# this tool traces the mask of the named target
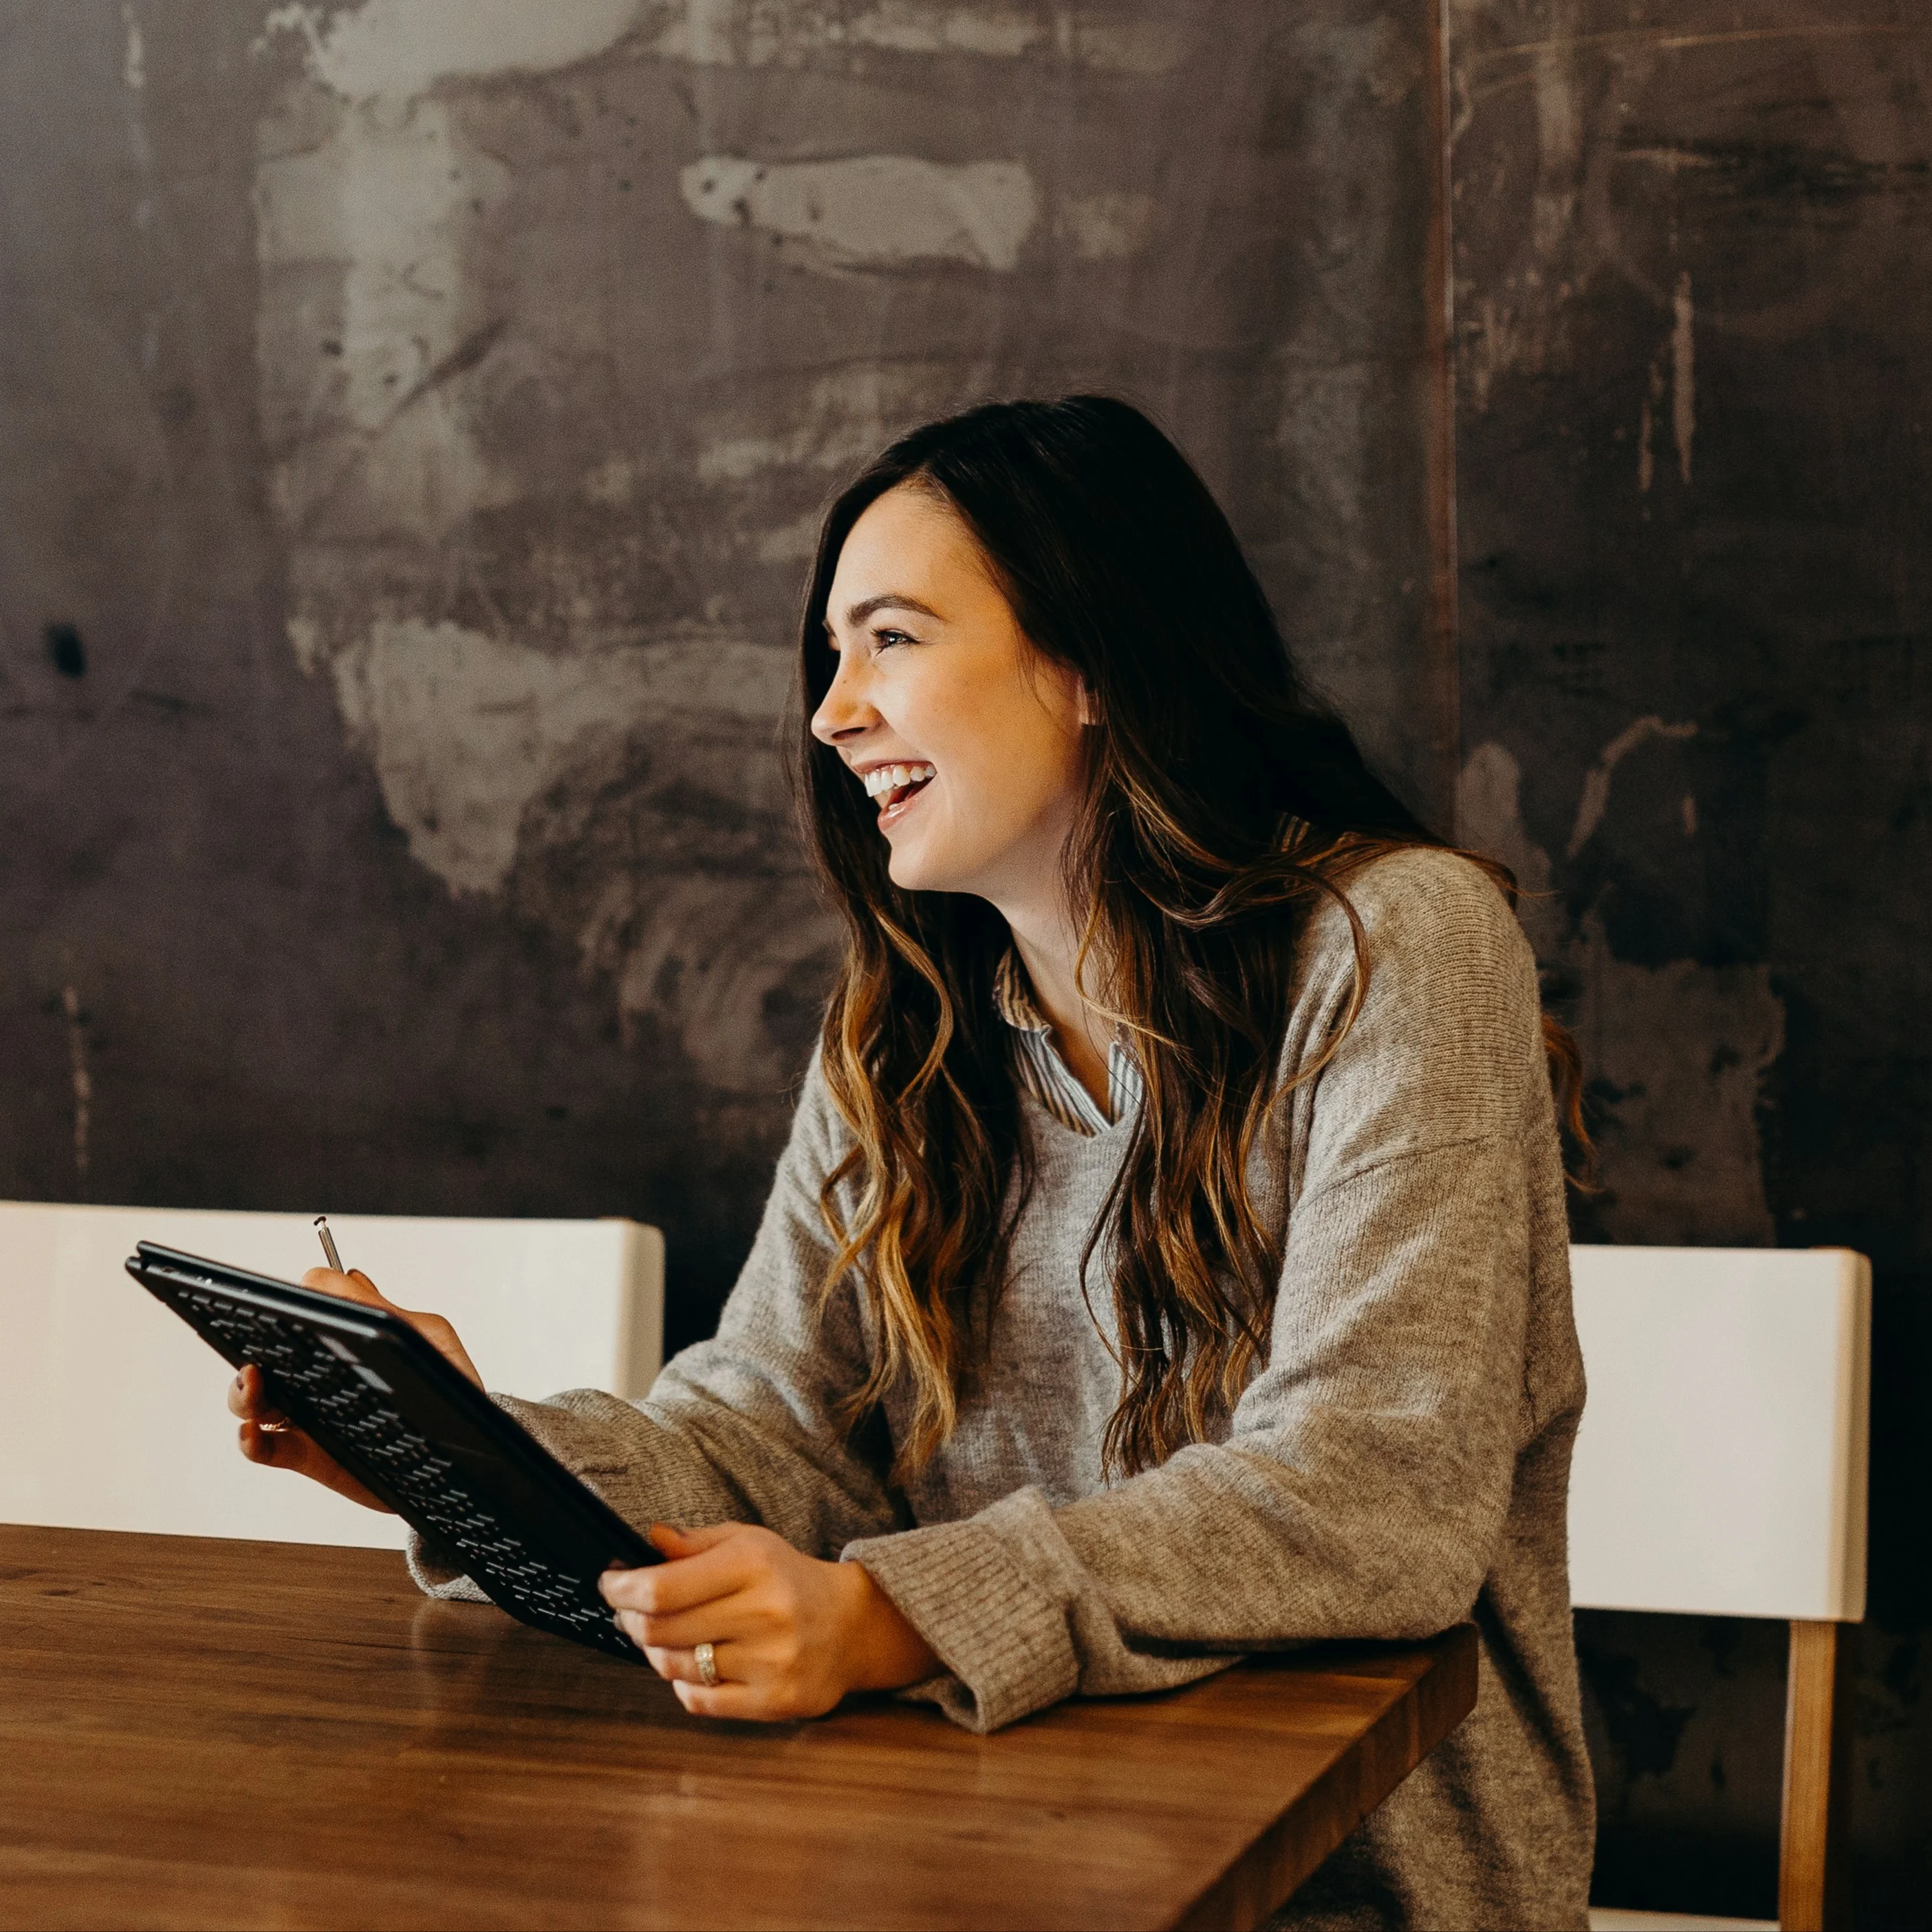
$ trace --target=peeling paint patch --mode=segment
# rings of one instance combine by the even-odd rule
[[[1544,302],[1537,293],[1540,272],[1533,270],[1524,278],[1528,286],[1522,294],[1501,299],[1486,292],[1474,303],[1467,356],[1458,356],[1459,380],[1462,380],[1464,362],[1473,402],[1478,413],[1486,412],[1497,380],[1510,374],[1541,372],[1564,365],[1570,354],[1571,311],[1565,302]]]
[[[266,426],[276,458],[273,487],[285,525],[304,538],[437,539],[480,508],[511,500],[514,486],[492,473],[472,432],[458,380],[474,370],[501,332],[470,308],[462,267],[464,248],[483,212],[507,190],[506,170],[464,142],[446,104],[424,99],[400,116],[365,104],[340,114],[326,139],[307,150],[262,160],[256,174],[257,248],[269,304],[257,328]],[[316,327],[316,284],[329,287],[334,330]]]
[[[991,58],[1017,58],[1048,38],[1046,26],[1036,9],[1006,7],[975,8],[889,2],[845,22],[828,23],[826,37],[896,51],[932,54],[963,52]]]
[[[1692,446],[1696,426],[1694,363],[1694,308],[1690,273],[1687,270],[1679,274],[1673,296],[1673,326],[1671,340],[1672,430],[1682,483],[1689,485],[1692,474]]]
[[[1151,195],[1118,192],[1107,192],[1066,200],[1060,206],[1054,221],[1056,235],[1068,241],[1077,260],[1127,260],[1143,253],[1153,232],[1158,206]]]
[[[312,676],[324,657],[324,641],[321,625],[313,616],[299,614],[290,616],[286,625],[287,634],[298,666],[305,676]]]
[[[1509,866],[1519,888],[1518,916],[1540,958],[1556,958],[1564,940],[1562,907],[1550,895],[1552,866],[1549,854],[1530,838],[1520,816],[1520,766],[1505,746],[1492,741],[1480,746],[1470,754],[1459,777],[1456,816],[1457,836],[1462,842]]]
[[[735,156],[708,156],[683,168],[679,183],[686,206],[702,220],[769,233],[804,266],[824,270],[892,268],[922,261],[951,260],[987,270],[1010,273],[1039,217],[1038,197],[1028,170],[1017,162],[984,161],[950,166],[904,155],[871,154],[823,161],[766,164]]]
[[[508,189],[508,170],[464,140],[448,104],[428,94],[439,81],[554,69],[592,56],[620,38],[634,20],[638,0],[580,0],[568,8],[530,7],[522,0],[368,0],[352,12],[297,3],[272,9],[257,46],[292,33],[304,43],[308,98],[298,108],[319,136],[286,150],[264,130],[256,172],[257,249],[265,287],[256,337],[266,433],[275,458],[272,487],[284,527],[308,541],[441,540],[478,511],[515,500],[514,481],[493,472],[475,434],[461,386],[502,340],[506,320],[472,308],[463,264],[478,226]],[[320,629],[298,602],[290,621],[291,643],[309,669]]]
[[[1646,392],[1640,404],[1638,452],[1638,488],[1640,495],[1648,494],[1654,479],[1654,440],[1656,407],[1664,397],[1665,386],[1660,364],[1654,359],[1648,368]]]
[[[281,34],[296,34],[306,43],[308,71],[339,95],[350,101],[410,100],[445,79],[551,71],[590,58],[620,40],[637,20],[640,0],[573,0],[567,5],[532,4],[530,0],[366,0],[361,7],[346,11],[305,4],[277,5],[267,16],[260,46]]]
[[[789,656],[729,639],[699,634],[558,657],[483,635],[454,623],[411,618],[380,620],[333,663],[338,702],[352,733],[368,744],[390,816],[406,836],[412,855],[459,893],[496,891],[512,872],[525,808],[598,735],[621,735],[669,711],[699,710],[743,717],[776,718],[790,686]]]
[[[1568,239],[1574,224],[1582,181],[1585,122],[1574,39],[1558,30],[1536,48],[1532,71],[1538,154],[1536,182],[1532,204],[1532,240],[1536,254],[1545,262],[1554,261]],[[1579,10],[1573,1],[1555,10],[1558,19],[1574,20]]]
[[[1696,736],[1697,728],[1694,722],[1667,723],[1660,716],[1648,716],[1635,721],[1607,744],[1585,779],[1575,823],[1565,850],[1567,857],[1575,859],[1600,824],[1608,806],[1612,777],[1619,762],[1640,745],[1654,738],[1684,741]]]
[[[1426,64],[1415,43],[1402,33],[1395,19],[1384,16],[1366,23],[1351,38],[1358,38],[1360,46],[1354,62],[1363,86],[1378,106],[1390,109],[1400,104],[1426,80]]]
[[[962,54],[999,60],[1047,54],[1095,70],[1151,77],[1170,73],[1187,58],[1190,44],[1184,27],[1159,17],[1124,21],[1092,19],[1085,10],[1064,6],[938,4],[938,0],[890,0],[851,14],[826,4],[782,0],[684,0],[684,4],[658,10],[665,17],[643,40],[644,50],[653,58],[715,66],[797,65],[812,57],[850,49],[928,55]]]
[[[91,1159],[91,1126],[93,1091],[88,1052],[86,1016],[76,987],[70,982],[62,988],[62,1004],[68,1028],[73,1111],[73,1142],[76,1183],[84,1194],[88,1179]]]
[[[145,88],[145,46],[140,25],[131,4],[123,4],[121,10],[125,37],[122,76],[124,86],[136,92]]]
[[[770,412],[736,413],[713,426],[699,451],[697,474],[706,483],[742,482],[764,471],[778,470],[841,470],[866,460],[913,421],[946,406],[958,384],[970,382],[970,371],[922,362],[860,363],[814,379],[794,422],[776,430],[752,425],[769,422]]]

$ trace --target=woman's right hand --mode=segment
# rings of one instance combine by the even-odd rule
[[[386,1504],[268,1402],[264,1377],[253,1364],[244,1366],[228,1385],[227,1407],[241,1421],[238,1438],[241,1451],[247,1460],[304,1474],[370,1509],[388,1512]],[[386,1310],[408,1322],[472,1382],[482,1387],[482,1380],[450,1323],[438,1315],[407,1311],[387,1300],[370,1279],[358,1270],[344,1274],[319,1267],[307,1272],[301,1284],[305,1288]]]

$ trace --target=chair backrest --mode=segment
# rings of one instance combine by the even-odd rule
[[[148,1239],[294,1281],[322,1258],[310,1219],[304,1216],[0,1202],[0,1521],[305,1542],[400,1546],[405,1532],[394,1518],[366,1510],[321,1488],[244,1462],[223,1403],[230,1370],[193,1332],[123,1271],[136,1240]],[[641,1396],[658,1372],[662,1345],[663,1244],[657,1230],[626,1221],[482,1220],[344,1216],[330,1220],[345,1265],[362,1269],[400,1305],[443,1313],[455,1326],[488,1386],[536,1396],[584,1385]]]
[[[1864,1614],[1870,1264],[1850,1250],[1723,1250],[1582,1246],[1571,1249],[1576,1315],[1589,1388],[1572,1472],[1569,1519],[1573,1602],[1580,1606],[1855,1622]]]

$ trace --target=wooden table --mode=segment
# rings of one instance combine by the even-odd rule
[[[418,1595],[392,1552],[0,1526],[0,1924],[23,1927],[1136,1926],[1252,1924],[1272,1910],[1473,1706],[1476,1646],[1467,1626],[1418,1646],[1356,1646],[1250,1664],[1171,1695],[1060,1706],[989,1738],[970,1736],[926,1708],[866,1700],[815,1723],[759,1727],[689,1718],[652,1672],[523,1628],[488,1606],[436,1604]]]

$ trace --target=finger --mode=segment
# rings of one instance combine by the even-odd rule
[[[676,1559],[700,1553],[731,1537],[742,1534],[748,1526],[733,1521],[686,1529],[663,1523],[652,1525],[648,1535],[652,1544],[667,1556]]]
[[[238,1445],[244,1459],[264,1466],[274,1464],[281,1432],[266,1430],[254,1418],[244,1419],[238,1432]]]
[[[658,1615],[691,1609],[736,1593],[765,1570],[762,1552],[755,1538],[743,1538],[721,1542],[694,1556],[670,1560],[659,1565],[605,1570],[599,1578],[599,1589],[611,1606]]]
[[[292,1427],[272,1427],[253,1418],[243,1422],[237,1436],[243,1456],[252,1462],[314,1477],[323,1463],[333,1463],[304,1433]]]
[[[388,1506],[300,1430],[270,1431],[251,1421],[244,1421],[238,1432],[241,1453],[251,1462],[306,1476],[364,1507],[383,1513],[392,1513]]]
[[[728,1641],[742,1642],[770,1634],[770,1621],[758,1616],[754,1598],[742,1590],[686,1610],[653,1615],[628,1610],[619,1613],[620,1624],[638,1643],[673,1650],[689,1650],[699,1641],[708,1640],[718,1646]]]
[[[306,1288],[370,1306],[393,1308],[370,1278],[358,1270],[344,1272],[320,1265],[305,1272],[300,1284]]]
[[[259,1370],[253,1364],[244,1366],[227,1385],[226,1402],[232,1414],[244,1419],[267,1420],[279,1418],[279,1414],[268,1401],[264,1380]]]
[[[391,1514],[390,1508],[304,1433],[292,1430],[279,1432],[258,1432],[258,1439],[266,1451],[261,1460],[275,1467],[304,1475],[368,1509]]]
[[[288,1416],[269,1399],[265,1378],[251,1365],[230,1385],[228,1402],[231,1412],[245,1420],[271,1430],[288,1426]]]
[[[767,1722],[783,1720],[794,1714],[772,1708],[768,1694],[757,1685],[724,1682],[711,1688],[677,1679],[672,1686],[683,1708],[692,1713],[710,1718]]]
[[[640,1646],[657,1674],[668,1681],[703,1686],[703,1676],[697,1661],[694,1647],[673,1647],[653,1644]],[[738,1668],[749,1669],[740,1646],[713,1640],[713,1662],[718,1683],[740,1681],[734,1666],[734,1655]]]

